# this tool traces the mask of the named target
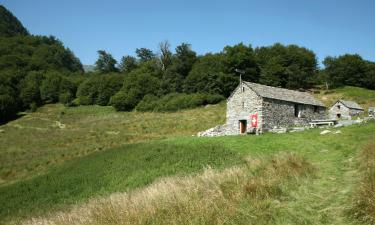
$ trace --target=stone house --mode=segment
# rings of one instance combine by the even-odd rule
[[[242,82],[231,94],[227,101],[226,124],[215,127],[197,135],[204,136],[209,136],[232,135],[257,132],[261,133],[272,129],[276,127],[306,126],[312,119],[324,119],[326,116],[326,109],[323,103],[316,99],[308,93],[274,87],[248,82]]]
[[[373,117],[375,117],[375,107],[369,107],[368,110],[368,116]]]
[[[329,110],[329,114],[332,119],[350,119],[354,116],[358,116],[364,113],[364,109],[355,102],[353,101],[341,100],[336,101]]]

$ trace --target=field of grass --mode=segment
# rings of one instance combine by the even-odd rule
[[[225,121],[225,104],[221,104],[173,113],[152,113],[116,112],[112,107],[90,106],[84,106],[69,108],[59,105],[46,105],[34,113],[29,113],[18,119],[0,127],[0,175],[0,186],[15,181],[29,178],[44,173],[53,166],[59,165],[68,160],[104,150],[118,147],[128,143],[146,142],[150,140],[179,136],[191,136],[202,130],[207,129]]]
[[[225,104],[220,104],[173,113],[159,113],[115,112],[111,107],[87,106],[68,108],[61,105],[48,105],[0,127],[0,224],[27,221],[31,224],[48,224],[59,218],[88,219],[98,224],[137,224],[133,221],[127,223],[122,212],[130,213],[125,203],[141,193],[143,197],[152,194],[161,197],[165,204],[158,205],[144,200],[138,205],[150,204],[147,212],[132,207],[132,215],[145,215],[151,211],[153,216],[140,218],[139,223],[156,224],[167,224],[172,215],[176,224],[188,224],[189,220],[196,224],[248,224],[244,221],[263,224],[353,224],[368,223],[374,201],[365,194],[374,189],[372,173],[364,173],[362,168],[363,148],[369,154],[374,154],[375,121],[343,128],[332,129],[332,133],[320,136],[321,129],[313,129],[303,132],[283,134],[267,134],[260,136],[242,136],[207,138],[192,137],[197,132],[225,122]],[[375,98],[372,91],[348,87],[316,95],[327,104],[341,97],[358,102],[366,107],[374,104]],[[280,156],[291,155],[298,161],[291,164],[282,164],[292,173],[304,162],[315,171],[307,176],[294,175],[290,178],[267,168],[274,167],[273,160],[278,161]],[[204,207],[192,214],[183,214],[194,205]],[[227,178],[234,171],[238,171],[239,179]],[[88,216],[83,212],[85,208],[96,209]],[[56,220],[62,224],[73,224],[68,222]],[[207,179],[208,174],[214,174]],[[38,219],[30,221],[31,217]],[[175,204],[170,203],[174,198]]]
[[[356,125],[340,129],[341,133],[325,135],[319,135],[320,129],[315,129],[304,132],[278,135],[273,133],[260,136],[249,136],[208,138],[186,137],[169,139],[137,144],[126,145],[120,148],[97,153],[71,161],[53,169],[47,174],[24,181],[5,186],[0,188],[1,218],[17,220],[23,218],[40,215],[57,210],[67,210],[72,205],[100,196],[105,196],[114,192],[130,191],[150,183],[159,177],[175,175],[181,175],[199,172],[208,165],[218,168],[244,164],[246,156],[260,157],[286,151],[295,153],[308,159],[317,169],[316,178],[308,181],[301,181],[298,188],[288,193],[289,197],[282,202],[278,200],[270,203],[273,208],[280,204],[285,207],[278,221],[282,224],[347,224],[353,222],[345,214],[347,207],[351,202],[351,194],[357,185],[357,163],[356,158],[360,150],[371,140],[375,138],[375,121],[364,125]]]
[[[375,107],[375,90],[371,90],[363,88],[357,87],[346,86],[346,87],[339,88],[331,90],[323,90],[319,91],[320,93],[315,94],[316,97],[323,101],[324,104],[329,107],[333,105],[336,101],[340,99],[347,100],[351,100],[356,102],[360,105],[367,111],[368,107]]]

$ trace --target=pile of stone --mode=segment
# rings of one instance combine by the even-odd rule
[[[207,137],[222,136],[226,135],[226,132],[225,125],[219,125],[217,126],[204,131],[197,133],[198,137]]]

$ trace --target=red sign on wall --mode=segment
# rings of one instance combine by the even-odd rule
[[[256,128],[258,124],[258,115],[256,112],[254,115],[253,113],[250,117],[251,121],[251,126]]]

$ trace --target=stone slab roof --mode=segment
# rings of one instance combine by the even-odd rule
[[[340,100],[339,101],[347,107],[351,109],[356,109],[363,110],[363,108],[355,102],[354,101]]]
[[[320,101],[316,99],[310,94],[306,92],[303,92],[280,88],[268,86],[255,83],[247,82],[242,82],[245,84],[254,91],[260,96],[265,98],[281,100],[291,102],[309,105],[320,106],[325,107],[325,105]]]

